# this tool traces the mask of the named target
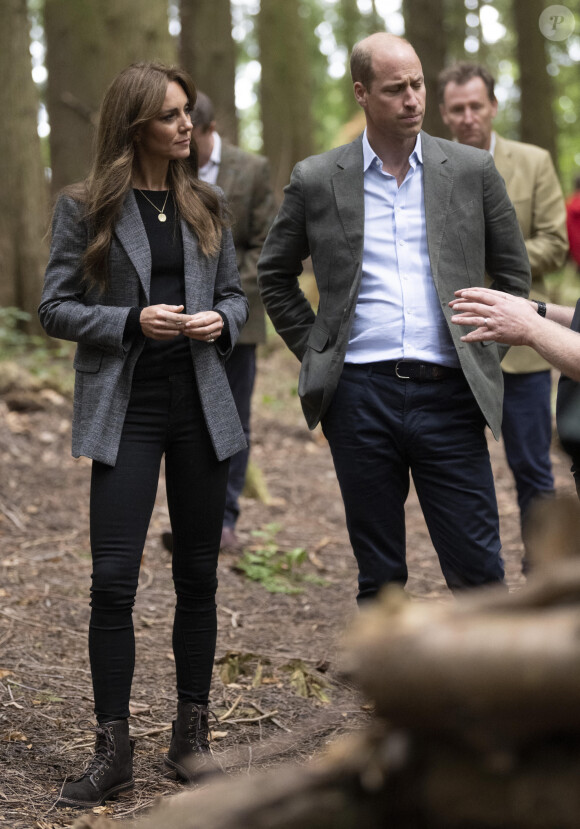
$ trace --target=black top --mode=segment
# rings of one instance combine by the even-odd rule
[[[143,191],[133,189],[147,235],[151,252],[150,304],[185,305],[184,257],[181,231],[175,204],[171,193],[167,191]],[[145,345],[136,365],[134,375],[135,379],[161,377],[192,369],[192,362],[189,339],[180,334],[171,340],[161,341],[146,338]],[[165,203],[164,213],[167,218],[165,222],[159,221],[158,217]],[[131,326],[135,323],[127,321]]]

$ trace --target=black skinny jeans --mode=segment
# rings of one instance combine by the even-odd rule
[[[174,546],[172,569],[176,596],[173,638],[178,700],[205,704],[209,697],[217,630],[215,595],[217,587],[217,563],[223,518],[229,461],[217,461],[206,426],[193,373],[188,372],[164,378],[134,382],[115,467],[96,462],[92,465],[90,517],[91,546],[93,562],[89,650],[97,719],[101,723],[128,717],[130,695],[135,659],[135,646],[132,615],[142,555],[157,491],[161,459],[165,453],[166,489]]]

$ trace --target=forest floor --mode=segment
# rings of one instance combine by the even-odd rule
[[[300,593],[272,593],[242,573],[236,557],[226,552],[219,561],[218,638],[211,703],[218,719],[213,736],[214,757],[230,774],[242,774],[289,759],[304,762],[338,735],[360,727],[371,716],[370,709],[340,669],[340,636],[355,613],[356,571],[346,532],[342,504],[328,448],[320,431],[307,431],[296,394],[298,363],[284,348],[275,346],[261,356],[254,402],[252,460],[262,473],[270,497],[265,501],[244,497],[238,535],[258,557],[280,551],[271,560],[282,559],[282,581]],[[90,566],[88,527],[89,461],[70,458],[70,401],[51,390],[27,392],[12,387],[0,399],[0,827],[54,829],[71,826],[79,812],[53,806],[65,778],[78,774],[92,750],[92,695],[86,644]],[[137,665],[133,688],[131,730],[136,739],[134,791],[98,810],[117,818],[140,814],[159,797],[175,794],[183,787],[165,774],[163,764],[175,708],[171,636],[173,597],[169,556],[159,538],[169,523],[162,481],[145,551],[135,615]],[[413,489],[407,509],[409,571],[408,593],[414,601],[450,601]],[[496,481],[508,585],[514,590],[524,582],[520,570],[522,551],[514,489],[501,444],[489,440]],[[555,445],[552,458],[559,492],[574,493],[567,457]],[[291,567],[293,558],[306,560]]]

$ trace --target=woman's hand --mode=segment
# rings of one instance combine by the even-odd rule
[[[220,314],[214,311],[204,311],[193,315],[189,315],[185,317],[186,321],[183,330],[184,335],[192,339],[205,342],[212,343],[221,335],[224,323]]]
[[[177,306],[173,305],[160,304],[146,307],[142,310],[140,316],[140,322],[143,333],[146,337],[156,340],[166,341],[174,338],[182,333],[186,322],[190,317],[187,315],[183,315],[184,305]]]

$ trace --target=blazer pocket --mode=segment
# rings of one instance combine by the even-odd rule
[[[89,346],[85,346],[82,344],[78,344],[73,363],[73,368],[78,371],[88,373],[95,373],[99,371],[101,366],[103,355],[102,351]]]
[[[307,346],[318,352],[323,352],[329,342],[329,335],[326,330],[315,323],[310,331]]]

